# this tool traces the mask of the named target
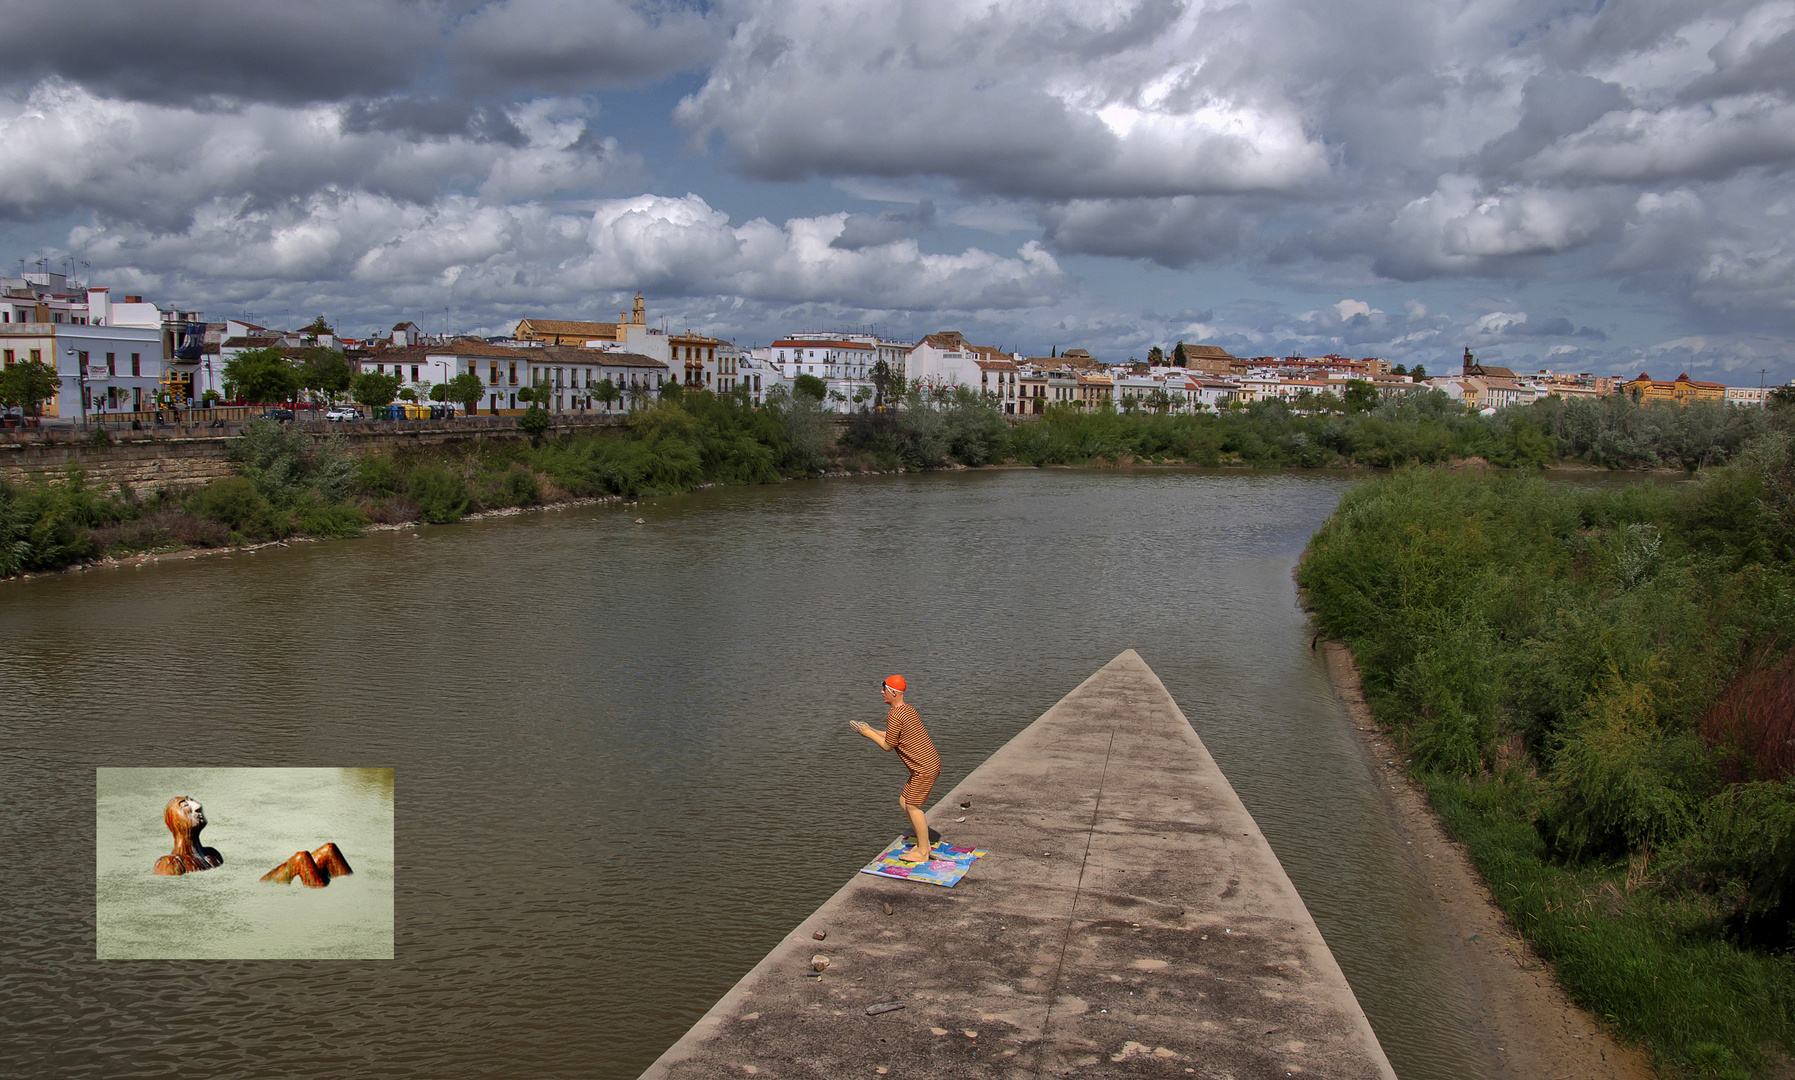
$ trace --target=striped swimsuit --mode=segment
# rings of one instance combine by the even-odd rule
[[[894,750],[910,771],[910,777],[902,790],[901,801],[908,806],[921,808],[941,770],[940,760],[917,711],[909,704],[900,704],[889,710],[884,737],[885,744]]]

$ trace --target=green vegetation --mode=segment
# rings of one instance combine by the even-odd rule
[[[271,540],[293,535],[350,536],[372,522],[452,521],[467,513],[569,497],[677,492],[705,484],[762,483],[832,471],[917,469],[1010,462],[1037,466],[1145,463],[1264,467],[1394,466],[1478,457],[1505,468],[1572,460],[1606,464],[1704,466],[1732,460],[1784,410],[1643,408],[1623,399],[1600,403],[1553,401],[1488,417],[1469,415],[1437,392],[1379,402],[1367,387],[1347,387],[1330,412],[1301,413],[1276,402],[1177,417],[1139,401],[1123,412],[1056,407],[1026,423],[1012,425],[992,401],[971,392],[908,387],[889,369],[879,375],[882,398],[896,406],[861,411],[839,427],[823,396],[774,390],[757,410],[742,392],[720,395],[667,382],[659,390],[601,382],[591,390],[598,401],[627,400],[632,412],[621,430],[558,432],[548,409],[554,390],[545,383],[518,392],[531,405],[519,419],[525,444],[454,445],[354,460],[333,439],[314,445],[304,432],[257,424],[247,428],[233,456],[248,487],[229,482],[146,500],[79,489],[78,508],[64,504],[63,483],[0,491],[7,521],[23,522],[0,531],[14,547],[7,572],[51,568],[99,555],[167,546]],[[340,374],[330,350],[316,350],[297,368],[276,350],[238,356],[235,376],[252,381],[272,371],[271,384],[316,369]],[[392,375],[369,372],[354,377],[349,389],[364,406],[390,405],[400,386]],[[477,406],[479,379],[459,377],[431,390],[430,398]]]
[[[227,393],[234,399],[257,403],[275,403],[295,400],[302,385],[302,370],[290,363],[280,347],[269,347],[241,352],[224,365],[223,374]]]
[[[391,404],[397,395],[400,381],[397,376],[378,372],[369,372],[365,371],[352,378],[351,393],[355,401],[370,408],[377,408]]]
[[[26,359],[0,370],[0,406],[19,407],[27,414],[36,415],[42,402],[53,397],[59,392],[60,380],[52,366],[41,361]]]
[[[1571,995],[1650,1048],[1667,1072],[1742,1078],[1795,1050],[1795,1045],[1795,802],[1795,485],[1790,436],[1773,412],[1750,447],[1734,448],[1724,427],[1700,456],[1737,459],[1688,483],[1589,489],[1533,477],[1411,468],[1351,491],[1311,543],[1298,576],[1321,628],[1351,645],[1376,717],[1396,734],[1451,832],[1463,842],[1515,924],[1554,964]],[[1676,432],[1687,420],[1623,414]]]

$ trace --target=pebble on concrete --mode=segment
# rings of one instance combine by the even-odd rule
[[[811,935],[814,940],[820,941],[825,940],[827,934],[826,930],[816,930]]]
[[[871,1016],[904,1009],[904,1002],[892,1001],[877,1003],[867,1006],[864,1014]]]

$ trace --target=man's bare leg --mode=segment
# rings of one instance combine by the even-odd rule
[[[900,801],[900,805],[906,813],[913,827],[916,843],[908,849],[899,853],[898,860],[907,863],[920,864],[928,862],[931,858],[932,846],[926,818],[921,808],[908,805]]]

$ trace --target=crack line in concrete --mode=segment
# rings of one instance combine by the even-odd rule
[[[1048,1047],[1053,1007],[1058,995],[1059,981],[1063,973],[1064,963],[1076,920],[1077,904],[1082,892],[1082,884],[1098,818],[1116,731],[1120,721],[1119,717],[1112,726],[1087,837],[1068,917],[1067,928],[1049,992],[1037,1060],[1036,1075],[1037,1080],[1045,1075],[1045,1059]],[[1130,707],[1132,703],[1125,690],[1122,695],[1125,708]]]

